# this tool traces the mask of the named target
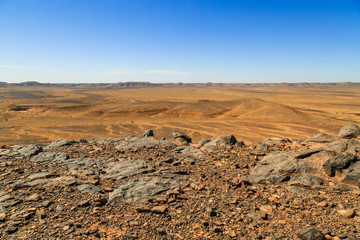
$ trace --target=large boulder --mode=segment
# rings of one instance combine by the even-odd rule
[[[187,143],[191,143],[192,141],[192,139],[188,136],[185,134],[181,132],[178,132],[174,131],[170,133],[169,138],[176,141],[181,143],[183,142]]]
[[[358,185],[360,189],[360,161],[356,161],[358,162],[353,163],[350,167],[344,170],[343,170],[341,178],[342,182],[350,184]]]
[[[143,134],[143,137],[154,137],[154,135],[153,130],[145,130]]]
[[[349,124],[341,128],[338,134],[338,137],[343,138],[358,138],[356,137],[360,136],[360,127],[354,124]]]
[[[318,133],[308,137],[305,141],[304,139],[304,143],[310,142],[321,143],[326,143],[336,141],[337,139],[336,137],[328,134],[322,133]]]
[[[326,161],[323,165],[325,172],[328,176],[334,177],[336,172],[342,172],[342,170],[348,168],[351,164],[357,160],[357,159],[354,155],[344,153],[346,154],[340,154]]]
[[[232,135],[227,135],[229,136],[224,136],[218,137],[212,140],[211,141],[204,144],[201,149],[215,150],[216,149],[219,147],[224,146],[232,146],[237,142],[236,138]]]

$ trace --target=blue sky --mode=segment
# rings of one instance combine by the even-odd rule
[[[109,82],[132,81],[168,82],[326,82],[360,81],[360,0],[302,0],[170,0],[53,0],[0,0],[0,81],[13,82],[33,81],[46,82]]]

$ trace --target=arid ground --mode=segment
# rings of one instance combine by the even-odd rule
[[[168,84],[130,88],[119,87],[78,85],[74,87],[9,85],[0,87],[0,144],[19,144],[50,141],[60,139],[69,139],[111,137],[134,135],[141,135],[145,129],[154,129],[157,138],[168,137],[170,131],[181,131],[192,137],[194,141],[225,135],[233,134],[238,140],[242,140],[246,143],[254,143],[272,137],[286,137],[294,139],[304,139],[312,134],[320,132],[336,135],[339,128],[349,123],[360,124],[360,84],[343,83],[343,84],[232,84]]]

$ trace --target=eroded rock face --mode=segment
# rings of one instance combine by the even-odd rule
[[[348,168],[351,164],[357,160],[357,159],[354,155],[344,153],[346,154],[340,154],[326,161],[323,165],[325,172],[328,176],[334,177],[336,172],[340,172],[344,169]]]
[[[222,146],[230,146],[234,145],[237,141],[235,137],[233,135],[230,135],[226,136],[218,137],[212,140],[211,141],[204,144],[201,149],[204,150],[215,150]]]
[[[328,134],[322,133],[318,133],[311,136],[305,140],[304,139],[304,143],[310,142],[321,143],[326,143],[336,141],[337,139],[336,137]]]
[[[43,149],[51,149],[60,147],[65,146],[69,146],[77,142],[73,140],[64,139],[66,140],[57,140],[52,142]]]
[[[104,178],[115,178],[120,180],[121,179],[136,175],[138,174],[151,172],[154,171],[152,167],[146,162],[141,160],[122,160],[124,161],[115,162],[111,162],[102,170],[107,173],[101,175]]]
[[[117,149],[122,150],[129,150],[137,148],[150,147],[152,147],[165,146],[174,148],[177,145],[166,140],[156,140],[155,138],[149,137],[145,138],[141,137],[126,137],[116,141],[119,143],[116,147]]]
[[[356,137],[360,136],[360,127],[354,124],[349,124],[341,128],[338,134],[338,137],[343,138],[358,138]]]
[[[181,132],[178,132],[174,131],[170,133],[169,138],[177,141],[181,143],[182,142],[191,143],[192,141],[192,139],[187,135]]]
[[[141,203],[147,201],[149,198],[161,193],[177,188],[181,187],[181,184],[179,180],[175,178],[167,178],[154,176],[152,177],[146,177],[138,179],[132,179],[125,182],[119,185],[117,189],[113,192],[109,194],[109,201],[114,201],[119,200],[127,202]]]
[[[42,147],[35,144],[31,144],[29,145],[24,145],[13,147],[7,155],[13,157],[26,157],[28,158],[34,156],[43,151]]]
[[[42,152],[37,155],[31,158],[31,161],[37,163],[47,163],[53,161],[63,161],[69,158],[69,156],[67,153],[61,152]]]

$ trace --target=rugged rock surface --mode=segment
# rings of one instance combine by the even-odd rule
[[[343,138],[358,138],[356,137],[360,136],[360,127],[354,124],[349,124],[341,128],[338,134],[338,137]]]
[[[360,144],[358,140],[340,139],[322,134],[314,135],[305,141],[298,141],[280,138],[264,140],[257,145],[242,145],[231,135],[195,144],[181,141],[185,139],[182,134],[180,141],[156,140],[151,134],[144,137],[125,137],[109,139],[97,139],[90,141],[76,141],[62,140],[47,144],[16,146],[4,146],[0,153],[0,239],[7,239],[289,239],[358,239],[360,235]]]

